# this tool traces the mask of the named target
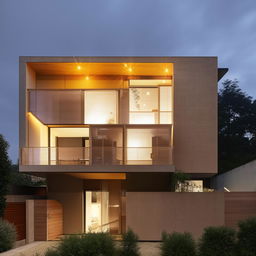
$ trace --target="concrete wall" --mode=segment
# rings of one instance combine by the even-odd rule
[[[197,238],[200,236],[204,228],[208,226],[215,226],[224,225],[224,193],[219,192],[209,193],[182,193],[160,192],[127,192],[126,205],[126,227],[132,228],[138,235],[140,240],[160,240],[162,231],[173,232],[175,231],[180,232],[190,232]]]
[[[174,132],[174,164],[178,170],[190,173],[217,173],[217,58],[187,58],[174,58]]]
[[[212,183],[213,188],[223,191],[224,187],[228,189],[232,192],[249,192],[256,191],[256,160],[255,160],[232,170],[223,174],[217,176],[213,178]]]
[[[63,234],[69,234],[80,233],[84,231],[84,227],[83,198],[83,180],[79,179],[63,174],[50,174],[47,176],[48,180],[48,199],[54,199],[61,203],[63,207]]]

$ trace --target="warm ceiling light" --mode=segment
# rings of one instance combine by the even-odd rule
[[[165,72],[168,73],[169,71],[169,69],[167,68],[165,68]]]
[[[127,69],[128,66],[125,62],[124,67],[126,67]]]
[[[81,70],[81,66],[78,65],[77,68],[79,70]]]
[[[129,72],[132,72],[132,68],[130,66],[128,69]]]
[[[146,95],[148,95],[149,97],[150,94],[149,90],[148,92],[147,90]]]
[[[85,79],[88,80],[91,78],[88,76],[87,75]]]
[[[162,83],[166,83],[166,80],[163,80]]]

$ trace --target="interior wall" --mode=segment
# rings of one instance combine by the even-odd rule
[[[83,193],[83,180],[64,174],[48,174],[47,178],[48,190],[48,198],[56,200],[60,202],[63,207],[63,234],[69,234],[82,233],[84,230],[84,211],[83,207],[84,201],[83,203],[84,198]]]
[[[42,164],[48,164],[48,127],[44,125],[36,118],[31,114],[30,113],[27,115],[28,133],[28,147],[31,149],[24,149],[23,152],[22,158],[28,163],[37,165]],[[26,150],[30,150],[27,153]],[[23,158],[25,155],[26,159]]]

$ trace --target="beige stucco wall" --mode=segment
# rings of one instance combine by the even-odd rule
[[[140,240],[160,240],[162,231],[171,232],[190,232],[197,238],[199,238],[204,228],[208,226],[215,226],[224,225],[224,193],[220,192],[206,193],[189,193],[155,192],[126,192],[126,228],[130,227],[134,232],[138,234]]]
[[[175,58],[174,65],[174,137],[173,136],[174,144],[174,164],[178,170],[191,173],[217,173],[217,58],[212,57],[192,58],[187,58]]]
[[[80,233],[84,231],[84,224],[83,201],[83,180],[63,174],[52,174],[48,176],[48,199],[54,199],[61,203],[63,207],[63,230],[64,234],[69,234]]]

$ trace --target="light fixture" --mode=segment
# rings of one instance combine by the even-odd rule
[[[165,84],[166,82],[166,80],[164,80],[161,82]]]
[[[150,94],[149,90],[148,92],[147,90],[146,95],[148,95],[149,97]]]
[[[77,67],[78,70],[81,70],[81,66],[79,64]]]
[[[168,73],[169,71],[169,69],[167,68],[165,68],[165,72]]]
[[[224,187],[224,189],[226,192],[230,192],[230,190],[228,188]]]
[[[128,66],[125,62],[124,67],[126,67],[127,69]]]
[[[90,77],[88,76],[85,77],[86,80],[90,80]]]
[[[128,69],[129,72],[132,72],[132,68],[130,66]]]

